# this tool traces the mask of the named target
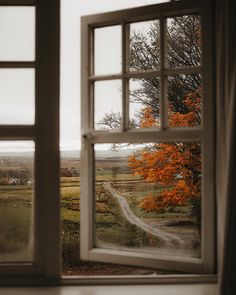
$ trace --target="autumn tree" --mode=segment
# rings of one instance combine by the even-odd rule
[[[155,195],[149,195],[144,198],[139,205],[144,211],[161,211],[178,206],[188,205],[191,208],[190,213],[198,226],[200,225],[201,175],[201,149],[200,144],[193,142],[173,142],[171,143],[164,143],[148,144],[141,150],[136,151],[129,159],[129,165],[134,173],[140,176],[147,182],[163,184],[166,188],[162,193]],[[193,126],[201,124],[201,78],[200,74],[191,74],[177,74],[168,77],[168,122],[170,127],[182,127]],[[200,20],[198,16],[192,15],[176,17],[168,19],[167,24],[167,67],[175,69],[177,68],[194,67],[199,66],[201,57]],[[158,20],[149,22],[149,29],[144,32],[137,30],[132,33],[130,43],[129,65],[130,71],[143,71],[159,69],[160,63],[160,29]],[[157,75],[149,76],[139,80],[139,87],[130,90],[129,95],[129,99],[130,103],[137,103],[143,106],[137,115],[135,120],[131,124],[132,127],[138,126],[142,128],[154,127],[160,125],[160,83]],[[106,128],[117,128],[121,126],[121,117],[112,113],[107,115],[99,123]],[[115,122],[111,119],[116,118]]]
[[[163,211],[178,206],[188,205],[192,208],[189,211],[198,227],[200,225],[201,213],[200,207],[201,193],[201,148],[199,143],[193,143],[174,142],[172,143],[162,143],[146,145],[144,149],[133,154],[129,160],[129,164],[135,174],[140,175],[145,181],[155,183],[160,183],[166,186],[163,192],[157,195],[148,195],[141,202],[139,206],[146,211]],[[199,125],[201,122],[201,78],[199,74],[190,74],[186,75],[173,75],[168,78],[168,98],[169,106],[168,110],[170,127],[183,127]],[[167,41],[167,63],[170,68],[189,67],[195,67],[199,65],[201,57],[200,20],[198,16],[183,16],[168,20]],[[147,66],[152,69],[154,65],[158,64],[158,54],[154,59],[150,58],[150,52],[152,57],[161,45],[158,44],[159,26],[158,22],[152,22],[147,38],[144,38],[138,31],[133,37],[131,45],[131,65],[134,70],[146,70]],[[139,101],[144,97],[143,105],[140,116],[140,128],[159,126],[160,124],[159,104],[157,100],[159,96],[159,82],[157,77],[150,77],[141,80],[142,86],[131,94],[133,101]]]
[[[195,15],[183,16],[168,19],[167,42],[167,66],[175,69],[181,67],[195,67],[200,65],[201,55],[200,22],[199,16]],[[145,32],[141,30],[133,30],[130,39],[129,68],[130,72],[140,71],[144,72],[148,70],[157,70],[160,66],[160,31],[159,20],[147,22]],[[199,93],[201,86],[201,74],[196,74],[176,75],[168,76],[168,100],[172,111],[182,114],[189,113],[189,105],[192,109],[193,105],[184,103],[186,96],[195,94],[200,97]],[[153,117],[159,119],[160,99],[160,82],[157,75],[151,76],[152,75],[139,80],[139,86],[135,89],[130,89],[129,94],[129,102],[135,104],[140,104],[144,107],[135,117],[130,119],[130,127],[134,128],[140,124],[140,119],[143,115],[143,109],[147,107],[151,110]],[[116,129],[121,127],[122,123],[122,118],[120,113],[110,112],[105,115],[103,119],[98,122],[101,128]],[[200,120],[200,115],[195,123],[198,124]]]
[[[201,212],[200,208],[201,196],[201,148],[199,143],[193,142],[175,142],[171,143],[165,143],[147,144],[142,150],[138,150],[129,157],[129,165],[134,174],[141,176],[146,182],[163,184],[166,188],[160,193],[145,196],[140,203],[139,207],[148,212],[161,212],[172,209],[175,207],[188,205],[190,208],[189,213],[198,227],[200,226]],[[171,126],[194,126],[198,118],[198,112],[190,112],[186,114],[181,114],[178,112],[171,113]],[[140,125],[144,127],[151,127],[156,124],[157,119],[153,117],[152,112],[150,108],[146,108],[144,118]],[[190,95],[188,95],[185,101],[188,105]]]

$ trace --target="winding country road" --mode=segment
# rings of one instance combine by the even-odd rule
[[[151,234],[156,237],[165,245],[162,246],[168,247],[172,247],[173,245],[177,245],[182,246],[185,244],[183,240],[177,235],[172,233],[169,233],[164,230],[160,228],[155,228],[148,224],[143,221],[134,214],[129,205],[125,197],[121,196],[117,190],[108,182],[102,184],[105,191],[111,195],[113,197],[117,199],[122,210],[123,214],[127,221],[134,225],[135,225],[140,228],[144,231]]]

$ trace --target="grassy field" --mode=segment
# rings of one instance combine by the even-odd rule
[[[28,249],[31,237],[31,227],[32,205],[32,196],[33,192],[32,187],[21,185],[1,185],[0,188],[0,260],[4,261],[7,259],[15,261],[20,260],[32,260],[31,253]]]
[[[142,199],[147,195],[153,193],[157,194],[169,188],[158,184],[152,184],[143,182],[140,178],[129,173],[127,169],[126,173],[119,172],[114,174],[114,170],[112,170],[114,163],[110,162],[106,165],[103,160],[97,168],[95,193],[96,203],[96,210],[95,215],[96,223],[95,238],[98,246],[105,247],[130,248],[135,249],[147,247],[157,248],[161,246],[160,241],[149,234],[136,227],[125,220],[116,199],[108,195],[103,188],[102,183],[108,181],[113,183],[113,185],[128,202],[135,215],[141,218],[146,222],[155,226],[160,220],[165,221],[183,221],[187,222],[183,227],[176,223],[167,230],[174,232],[178,232],[184,236],[194,236],[196,229],[192,223],[188,216],[189,210],[188,206],[176,208],[175,211],[169,211],[162,213],[153,212],[147,213],[140,209],[139,204]],[[33,188],[28,185],[0,185],[0,261],[5,259],[11,255],[13,260],[16,259],[17,255],[27,250],[30,242],[32,217],[33,212],[32,205]],[[61,213],[62,227],[61,231],[62,235],[62,249],[63,267],[64,271],[76,269],[80,262],[79,250],[80,244],[80,176],[72,177],[61,177]],[[26,261],[32,258],[24,256]],[[70,167],[68,163],[66,167]]]
[[[184,238],[189,240],[189,247],[194,249],[194,244],[198,245],[198,237],[197,230],[189,216],[190,206],[184,206],[180,207],[162,213],[152,212],[146,212],[139,207],[140,202],[147,194],[157,194],[169,188],[159,184],[153,184],[144,182],[139,178],[128,173],[119,173],[114,176],[110,168],[103,166],[103,169],[100,168],[96,180],[95,196],[96,200],[96,224],[95,237],[97,245],[103,247],[130,248],[134,249],[149,248],[157,248],[162,246],[161,241],[126,221],[123,216],[121,209],[116,200],[107,194],[104,190],[102,184],[107,181],[112,182],[114,187],[126,198],[133,212],[144,221],[156,227],[159,221],[173,222],[167,231],[177,233]],[[76,267],[76,263],[79,263],[79,235],[80,223],[79,219],[80,213],[80,186],[80,179],[72,177],[70,178],[62,178],[61,186],[61,198],[63,233],[62,237],[63,245],[63,264],[65,268],[71,268]]]
[[[125,220],[117,203],[114,199],[108,196],[104,191],[101,184],[102,182],[111,180],[110,175],[99,175],[96,187],[96,230],[95,234],[98,245],[115,245],[118,247],[137,247],[144,246],[149,244],[149,235],[138,228],[130,224]],[[75,178],[68,178],[66,183],[66,179],[63,178],[61,190],[61,205],[62,227],[63,260],[64,269],[76,267],[80,261],[79,254],[79,250],[80,208],[80,200],[79,196],[80,192],[79,183],[75,186]],[[117,178],[123,181],[128,179],[131,180],[132,176],[128,175],[118,175]]]
[[[140,247],[140,240],[147,241],[146,233],[131,225],[126,221],[124,219],[120,211],[118,204],[104,192],[101,183],[114,180],[126,183],[139,180],[140,178],[127,173],[117,173],[114,175],[112,168],[114,165],[114,161],[107,161],[105,164],[103,160],[97,164],[96,175],[96,239],[98,243],[115,244],[118,246],[133,247]],[[80,202],[79,198],[80,192],[80,177],[61,177],[61,212],[63,229],[62,233],[64,265],[67,266],[72,267],[75,261],[79,261],[79,254],[77,250],[69,258],[69,253],[72,253],[71,244],[73,243],[78,246],[79,237],[78,233],[80,225],[79,219],[80,215]],[[123,162],[119,164],[121,168],[124,164]],[[78,255],[76,259],[74,257]]]

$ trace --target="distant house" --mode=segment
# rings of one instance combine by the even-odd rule
[[[12,177],[8,179],[8,184],[20,184],[21,182],[22,181],[18,178]]]
[[[176,174],[176,179],[183,179],[184,177],[180,174]]]

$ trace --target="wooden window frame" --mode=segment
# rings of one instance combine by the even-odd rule
[[[215,244],[214,221],[215,211],[214,186],[214,108],[212,86],[212,54],[211,14],[208,1],[176,1],[176,2],[152,5],[108,13],[86,16],[81,18],[81,63],[81,110],[82,141],[81,158],[81,237],[82,242],[80,246],[81,258],[84,260],[120,263],[150,267],[158,267],[164,269],[170,269],[193,273],[202,273],[209,274],[215,272]],[[202,246],[200,259],[155,255],[147,254],[140,258],[141,254],[126,251],[95,248],[94,243],[94,193],[93,189],[94,181],[94,152],[93,145],[99,143],[118,143],[159,142],[180,142],[201,141],[204,158],[202,165],[203,173],[202,179],[203,183],[202,206]],[[144,72],[133,73],[127,71],[127,47],[128,41],[127,24],[134,22],[155,19],[160,19],[161,41],[165,44],[163,31],[165,27],[164,18],[193,13],[200,13],[202,26],[202,65],[196,68],[178,69],[167,69],[164,63],[165,49],[162,45],[160,52],[162,59],[160,70],[153,72]],[[177,128],[167,129],[167,104],[166,85],[167,75],[185,73],[202,73],[203,101],[203,123],[200,127]],[[155,74],[159,75],[161,82],[161,99],[160,103],[161,113],[161,129],[128,129],[128,86],[127,82],[129,78],[143,77]],[[123,125],[122,130],[94,130],[93,125],[94,101],[93,84],[97,81],[106,81],[115,79],[122,80],[123,97],[122,95]],[[122,74],[97,76],[93,75],[94,37],[94,29],[114,25],[122,25]]]
[[[35,39],[35,61],[0,61],[0,68],[26,68],[35,69],[35,123],[32,125],[0,125],[0,140],[32,140],[35,144],[35,155],[34,162],[35,180],[33,210],[34,258],[32,263],[27,262],[17,263],[0,263],[0,282],[7,283],[7,277],[11,278],[14,276],[19,278],[32,276],[39,277],[43,277],[47,279],[59,278],[61,274],[60,220],[60,183],[59,172],[60,170],[59,143],[59,58],[60,8],[60,0],[0,0],[0,6],[11,7],[35,7],[35,20],[36,24]]]
[[[61,278],[61,250],[60,219],[60,164],[59,141],[59,85],[60,35],[60,0],[0,0],[0,6],[36,6],[36,58],[34,62],[0,61],[0,68],[34,68],[36,73],[35,80],[35,125],[0,125],[0,140],[33,140],[35,144],[35,191],[34,220],[35,254],[33,263],[0,263],[0,284],[6,285],[72,284],[125,283],[140,283],[140,277],[133,276],[114,278],[105,277],[87,278]],[[82,167],[87,168],[83,171],[82,202],[82,207],[92,205],[85,196],[93,194],[89,182],[91,185],[91,157],[92,151],[90,147],[93,142],[116,142],[116,133],[90,132],[90,103],[85,99],[88,95],[88,79],[89,75],[87,67],[89,60],[88,50],[90,45],[88,34],[89,24],[87,18],[82,20],[82,83],[83,87],[82,94],[82,109],[87,111],[82,113],[83,130],[82,141],[83,148],[82,155]],[[183,283],[216,281],[215,277],[174,275],[162,277],[142,279],[142,283],[169,283],[177,281]],[[134,131],[125,131],[119,134],[119,141],[135,141],[139,138],[153,141],[157,131],[144,130]],[[201,11],[201,15],[205,15],[203,26],[207,25],[210,29],[202,35],[207,46],[204,50],[211,53],[212,36],[208,34],[211,30],[211,23],[205,19],[209,16],[210,8],[207,4]],[[88,222],[85,228],[80,229],[83,236],[82,251],[91,243],[91,235],[85,233],[87,226],[91,229],[93,225],[86,214],[90,212],[84,210],[81,217],[83,224]],[[204,62],[209,76],[204,79],[207,95],[212,97],[212,61],[209,55]],[[136,12],[142,9],[145,15],[150,9],[145,7],[126,10],[127,18],[136,18]],[[119,16],[119,12],[103,15],[103,20],[106,24],[106,17],[114,16],[115,23]],[[210,240],[209,249],[213,247],[214,233],[210,232],[208,236]],[[166,134],[166,141],[173,140],[173,133],[170,129]],[[213,265],[205,267],[205,272],[210,273],[214,272]],[[210,100],[205,106],[205,112],[212,109],[212,104]],[[208,149],[213,151],[213,136],[211,132],[212,145]],[[211,130],[212,118],[207,120]],[[189,130],[188,135],[190,140],[194,137]],[[101,21],[99,14],[96,18],[95,23]],[[214,203],[214,199],[209,199],[209,206]],[[176,3],[177,7],[181,7],[182,1]],[[210,256],[211,262],[214,251]],[[198,130],[199,136],[202,131]],[[181,129],[180,134],[184,135]],[[212,183],[214,181],[211,174]]]

